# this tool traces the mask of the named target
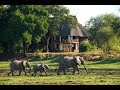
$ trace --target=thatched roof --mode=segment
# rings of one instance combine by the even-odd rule
[[[68,36],[66,35],[75,36],[86,37],[90,37],[91,35],[88,31],[83,28],[79,23],[76,27],[77,28],[72,28],[74,29],[70,30],[67,28],[60,31],[62,31],[61,36]]]
[[[83,28],[79,23],[76,27],[77,28],[72,29],[70,33],[71,36],[75,36],[86,37],[90,37],[91,35],[88,31]]]

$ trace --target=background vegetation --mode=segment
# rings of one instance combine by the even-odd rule
[[[17,52],[22,52],[26,57],[27,53],[28,52],[32,52],[39,51],[39,50],[48,52],[49,50],[49,49],[54,51],[53,37],[54,37],[60,34],[60,33],[64,33],[61,30],[65,28],[72,28],[76,26],[77,22],[77,20],[75,16],[69,14],[69,10],[66,8],[60,5],[5,5],[1,5],[0,8],[1,9],[0,16],[0,28],[1,26],[0,33],[0,47],[1,53],[10,54],[14,54]]]
[[[0,51],[1,57],[4,53],[5,57],[6,57],[14,55],[17,51],[17,53],[23,53],[24,57],[25,55],[26,57],[27,53],[40,52],[44,52],[55,51],[54,47],[53,40],[54,37],[59,35],[60,34],[64,34],[65,30],[67,30],[75,27],[78,23],[76,16],[70,15],[69,11],[70,10],[65,7],[61,5],[0,5]],[[100,49],[107,53],[113,51],[119,53],[120,51],[120,17],[119,17],[114,14],[103,14],[105,15],[100,15],[96,17],[92,17],[87,23],[85,26],[86,30],[88,30],[91,34],[92,35],[89,39],[90,44],[86,44],[82,43],[82,45],[80,45],[81,52],[96,50]]]
[[[89,30],[92,35],[92,37],[90,37],[90,42],[92,45],[96,45],[97,47],[102,49],[105,52],[115,51],[119,53],[120,51],[120,17],[119,17],[114,14],[103,14],[105,15],[100,15],[96,17],[92,17],[87,23],[86,25],[86,29]]]

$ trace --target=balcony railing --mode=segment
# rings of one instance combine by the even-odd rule
[[[72,39],[71,42],[79,42],[79,39]]]
[[[73,40],[68,41],[70,40],[61,40],[61,42],[71,42],[69,41],[74,42],[79,42],[79,39],[71,39]]]

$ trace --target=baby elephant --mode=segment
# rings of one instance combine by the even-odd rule
[[[33,66],[33,68],[34,74],[33,72],[32,77],[33,75],[37,76],[35,75],[39,73],[37,73],[39,70],[42,76],[42,72],[45,72],[46,76],[48,75],[46,71],[47,70],[48,70],[50,74],[49,67],[47,64],[37,64]]]

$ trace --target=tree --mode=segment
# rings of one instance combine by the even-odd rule
[[[120,18],[117,16],[113,14],[103,14],[105,15],[101,15],[96,17],[92,17],[88,22],[86,26],[89,31],[91,32],[92,36],[91,40],[90,40],[92,44],[97,44],[98,47],[103,49],[104,51],[109,52],[111,50],[118,50],[116,48],[118,48],[120,48],[119,46],[120,44],[119,40],[115,38],[120,38]],[[113,43],[115,43],[117,44],[113,45]],[[115,45],[117,46],[116,47],[115,49]],[[114,42],[112,41],[115,40]]]
[[[69,9],[68,9],[65,7],[61,5],[48,5],[44,7],[48,8],[47,9],[49,14],[48,24],[49,23],[48,31],[45,38],[46,38],[46,50],[48,53],[49,49],[50,49],[54,50],[53,37],[58,36],[59,35],[61,31],[60,31],[62,28],[67,26],[67,28],[72,28],[77,24],[77,20],[76,17],[69,14]],[[49,48],[49,44],[50,46],[52,48]],[[51,41],[51,46],[50,43],[50,39]],[[67,24],[64,24],[65,23]]]
[[[3,52],[5,52],[5,53],[9,51],[9,46],[11,46],[7,44],[10,43],[7,41],[10,41],[12,37],[10,36],[11,34],[7,29],[6,20],[7,22],[7,9],[8,9],[6,5],[6,7],[3,5],[1,5],[0,8],[0,28],[1,26],[0,31],[0,39],[1,47],[3,48]]]
[[[60,5],[8,5],[4,7],[0,7],[1,11],[0,16],[0,46],[3,47],[5,53],[9,53],[13,54],[17,51],[18,53],[21,49],[23,52],[25,57],[27,53],[28,52],[32,52],[36,49],[42,47],[41,49],[43,49],[45,45],[43,44],[46,44],[47,49],[45,50],[49,51],[49,49],[55,50],[54,49],[53,42],[53,38],[61,33],[62,28],[67,28],[66,31],[68,28],[70,29],[74,27],[77,23],[77,20],[75,16],[69,14],[69,10],[66,8]]]
[[[100,28],[99,32],[98,30],[96,34],[97,38],[96,36],[97,40],[97,42],[98,46],[103,48],[103,50],[109,52],[112,48],[111,44],[109,42],[110,39],[114,36],[113,31],[113,29],[109,26],[101,28]]]
[[[22,43],[23,47],[24,56],[26,56],[28,49],[29,45],[33,42],[36,43],[40,42],[42,37],[46,34],[48,26],[47,20],[48,18],[48,13],[47,11],[43,6],[39,5],[11,5],[8,9],[7,14],[8,14],[7,16],[7,20],[5,24],[3,25],[7,25],[7,28],[3,30],[6,32],[6,33],[3,33],[7,35],[7,33],[8,31],[9,33],[8,37],[9,36],[12,38],[8,41],[13,41],[8,44],[10,44],[15,41],[20,41]],[[13,46],[12,44],[11,48]],[[15,43],[16,45],[16,42]]]

